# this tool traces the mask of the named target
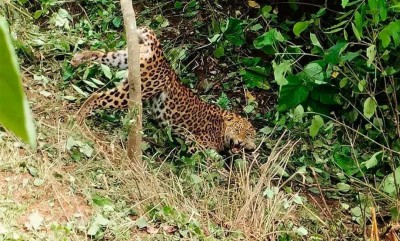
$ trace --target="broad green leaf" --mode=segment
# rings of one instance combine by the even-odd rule
[[[271,16],[270,11],[272,10],[272,6],[268,5],[265,5],[261,10],[261,12],[263,16],[263,17],[267,18]]]
[[[244,38],[243,31],[243,21],[239,19],[235,18],[229,18],[227,22],[227,25],[225,30],[223,31],[224,33],[225,38],[230,42],[236,46],[239,46],[245,43],[246,42]]]
[[[325,54],[325,61],[331,64],[338,64],[341,59],[340,57],[342,53],[347,47],[347,42],[338,42],[338,43],[327,50]]]
[[[320,129],[324,124],[323,118],[318,115],[315,115],[312,120],[309,129],[309,134],[311,137],[315,137],[318,133]]]
[[[352,158],[352,155],[351,150],[349,147],[339,146],[334,149],[334,153],[333,158],[334,161],[346,174],[351,176],[359,172],[359,169],[356,163]]]
[[[220,47],[216,48],[214,52],[214,56],[217,58],[219,58],[223,56],[224,56],[225,52],[224,53],[224,49],[221,45]]]
[[[342,8],[345,8],[347,5],[349,1],[350,0],[342,0],[341,3]]]
[[[322,67],[317,63],[310,63],[304,68],[303,72],[306,76],[307,79],[317,84],[323,84],[324,82],[324,75]]]
[[[378,163],[378,161],[377,156],[381,154],[383,152],[381,151],[374,153],[371,157],[370,159],[369,159],[364,163],[366,168],[369,169],[375,167]]]
[[[396,185],[397,187],[400,183],[399,184],[400,171],[400,167],[399,167],[395,169],[395,172],[390,174],[385,177],[381,185],[380,189],[381,189],[385,192],[393,196],[397,195],[396,194]],[[394,174],[395,173],[396,178],[395,180]],[[395,181],[396,179],[396,183]]]
[[[322,50],[323,48],[318,39],[316,35],[312,33],[310,33],[310,39],[313,45],[316,46],[320,47]]]
[[[365,101],[363,107],[363,112],[366,117],[366,118],[370,119],[374,114],[376,110],[377,106],[377,104],[375,98],[371,97],[368,97]]]
[[[369,68],[375,59],[376,53],[376,46],[374,45],[372,45],[368,47],[366,51],[366,54],[368,58],[367,63],[367,65]]]
[[[296,120],[297,120],[301,119],[304,115],[304,109],[302,105],[299,105],[294,109],[293,114]]]
[[[400,35],[399,37],[400,29],[400,20],[397,20],[390,23],[380,31],[378,37],[381,41],[384,48],[388,47],[392,39],[396,48],[400,43]]]
[[[284,42],[285,40],[281,33],[275,29],[272,29],[255,39],[253,43],[254,47],[258,49],[261,49],[267,46],[270,46],[276,43],[277,42]]]
[[[17,60],[10,37],[6,20],[0,15],[0,91],[0,122],[4,127],[29,144],[34,148],[36,147],[36,136],[33,121],[27,100],[24,94],[21,82],[21,77]]]
[[[304,84],[304,83],[298,76],[292,75],[290,75],[286,77],[288,84],[280,87],[279,96],[278,102],[279,110],[286,110],[286,109],[295,107],[307,99],[310,91]]]
[[[118,28],[119,27],[121,26],[122,19],[119,17],[115,17],[112,22],[114,26]]]
[[[250,67],[242,70],[238,73],[243,77],[243,79],[248,87],[252,88],[257,87],[257,88],[266,89],[266,90],[270,88],[269,84],[267,81],[267,76],[268,72],[266,68],[258,66],[253,66],[255,67]]]
[[[135,221],[135,225],[140,229],[141,229],[148,226],[148,222],[146,218],[145,217],[141,217]]]
[[[304,21],[302,22],[298,22],[294,25],[293,30],[294,34],[298,37],[299,37],[301,33],[305,30],[306,30],[309,25],[309,21]]]
[[[335,105],[340,104],[340,96],[337,89],[336,88],[329,85],[319,85],[314,87],[312,92],[311,95],[311,99],[315,100],[323,104],[328,105]]]
[[[292,64],[290,60],[283,60],[282,62],[277,65],[275,61],[272,61],[272,65],[274,70],[274,77],[277,82],[277,84],[281,86],[284,85],[288,84],[288,82],[285,77],[287,72],[291,73],[291,66]]]

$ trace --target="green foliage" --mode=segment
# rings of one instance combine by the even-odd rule
[[[14,133],[23,140],[28,143],[34,148],[36,145],[36,138],[34,125],[30,110],[28,106],[28,102],[23,91],[17,58],[14,52],[14,46],[12,45],[6,21],[4,17],[0,16],[0,53],[0,79],[0,123],[5,127]]]

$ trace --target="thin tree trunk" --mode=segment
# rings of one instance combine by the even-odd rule
[[[141,90],[140,67],[140,50],[138,38],[135,14],[132,4],[132,0],[120,0],[126,34],[128,55],[128,69],[129,73],[128,77],[129,85],[129,105],[130,115],[133,121],[128,139],[128,158],[132,161],[142,164],[142,155],[141,146],[142,138],[141,134],[142,128],[142,111]]]

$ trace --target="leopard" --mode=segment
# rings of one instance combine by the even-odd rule
[[[139,39],[140,57],[140,70],[142,101],[149,101],[154,119],[163,125],[169,125],[174,133],[187,141],[194,142],[197,147],[191,150],[206,149],[213,149],[219,152],[229,148],[236,153],[240,150],[256,150],[255,142],[256,130],[249,120],[233,112],[223,109],[216,105],[204,101],[180,81],[179,75],[172,68],[164,54],[160,41],[153,30],[147,27],[138,27],[137,32]],[[107,108],[124,109],[128,108],[129,96],[128,73],[120,84],[114,88],[100,92],[94,92],[84,103],[78,113],[79,119],[91,114],[94,109],[101,108]],[[105,52],[88,50],[76,53],[71,60],[71,65],[75,67],[87,63],[92,63],[102,64],[120,69],[128,69],[128,54],[126,49],[115,51]]]

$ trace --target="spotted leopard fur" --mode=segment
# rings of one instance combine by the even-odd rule
[[[174,132],[187,140],[194,141],[203,148],[210,148],[220,151],[233,144],[234,147],[241,147],[252,150],[256,147],[254,140],[255,136],[255,130],[248,120],[234,113],[222,109],[216,106],[204,102],[189,89],[182,84],[176,74],[165,59],[160,43],[153,31],[147,28],[139,28],[138,32],[140,40],[140,64],[142,96],[142,100],[151,100],[152,110],[156,119],[171,126]],[[127,108],[129,96],[129,86],[126,77],[120,85],[113,89],[104,92],[92,94],[89,98],[83,105],[79,113],[80,116],[85,116],[92,110],[96,108]],[[125,50],[105,53],[97,51],[86,51],[75,54],[71,62],[72,66],[77,66],[87,62],[95,62],[104,64],[121,69],[127,69],[127,53]]]

